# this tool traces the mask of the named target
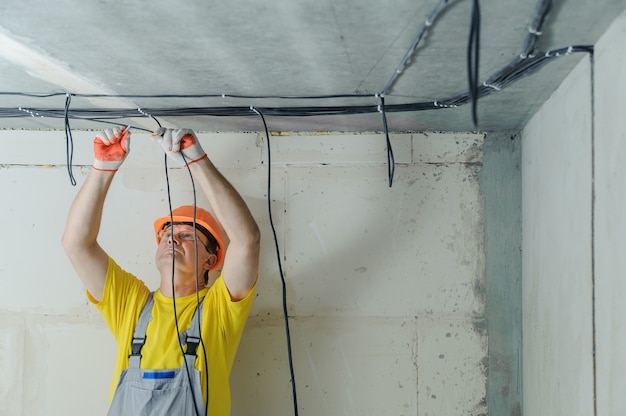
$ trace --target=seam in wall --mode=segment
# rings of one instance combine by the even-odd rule
[[[593,402],[594,416],[598,416],[597,401],[597,371],[596,348],[596,307],[595,284],[595,67],[594,50],[590,54],[590,77],[591,99],[590,108],[591,106],[591,170],[591,285],[592,307],[592,344],[593,386]]]

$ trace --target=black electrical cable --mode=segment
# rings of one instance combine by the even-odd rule
[[[392,147],[390,140],[387,121],[385,105],[384,97],[380,95],[380,111],[382,115],[383,124],[384,132],[386,139],[387,160],[388,168],[388,186],[392,187],[395,170],[395,160]]]
[[[410,112],[454,108],[471,102],[475,103],[478,98],[497,92],[535,71],[555,58],[577,52],[589,52],[594,49],[590,46],[571,46],[542,53],[534,52],[535,45],[552,4],[552,0],[542,0],[530,28],[523,51],[511,62],[483,83],[473,82],[469,91],[450,97],[433,101],[386,105],[386,112]],[[18,108],[0,108],[0,118],[41,117],[86,120],[116,124],[106,120],[136,118],[147,114],[138,108],[100,110],[78,109],[61,111],[57,109],[31,109],[20,107]],[[283,117],[364,114],[379,111],[376,105],[359,105],[336,106],[300,106],[264,107],[263,114]],[[372,98],[372,95],[356,94],[341,94],[297,97],[281,95],[268,96],[254,95],[208,94],[182,95],[172,94],[144,95],[70,94],[77,97],[144,98],[227,98],[252,100],[277,98],[289,100],[308,99],[355,98]],[[206,116],[250,116],[250,106],[215,106],[209,107],[157,108],[146,109],[153,115],[167,117]],[[389,90],[411,58],[423,34],[442,10],[452,0],[441,0],[390,80],[384,90]],[[59,92],[48,94],[21,93],[17,92],[0,92],[0,95],[11,95],[41,98],[53,97],[68,94]],[[471,72],[477,82],[478,68]],[[391,94],[381,94],[389,97],[395,97]],[[478,44],[478,36],[473,41]]]
[[[186,370],[187,377],[193,401],[196,416],[200,416],[200,412],[198,408],[192,383],[190,371],[185,357],[185,353],[180,335],[180,331],[177,313],[175,287],[175,260],[174,226],[174,222],[172,210],[171,194],[167,160],[167,154],[164,154],[164,162],[166,181],[171,230],[172,248],[172,276],[171,280],[172,290],[172,296],[174,319],[178,342],[182,356],[183,364]],[[197,267],[197,260],[196,262],[196,269]]]
[[[336,94],[320,95],[302,96],[280,95],[252,95],[230,94],[95,94],[71,93],[72,96],[82,98],[110,98],[114,99],[123,98],[152,98],[156,99],[171,98],[214,98],[251,99],[262,99],[307,100],[326,99],[349,98],[364,98],[371,97],[371,94]],[[46,98],[55,97],[68,94],[64,92],[46,93],[39,94],[35,93],[11,92],[0,92],[0,95],[11,95],[35,98]]]
[[[190,373],[182,343],[176,308],[176,301],[174,281],[175,269],[175,258],[173,238],[174,238],[174,224],[171,197],[171,192],[168,169],[167,154],[164,154],[164,164],[166,180],[172,242],[172,295],[174,318],[178,342],[182,355],[182,359],[185,366],[189,386],[194,404],[195,414],[199,416],[200,413],[198,409]],[[208,414],[208,403],[209,399],[208,386],[209,381],[208,368],[208,361],[206,351],[206,347],[202,335],[201,316],[198,316],[198,330],[200,341],[203,351],[205,370],[205,414]],[[195,262],[195,275],[198,276],[198,267],[197,263],[198,253],[198,244],[196,230],[196,211],[197,203],[195,183],[190,168],[186,164],[190,177],[193,193],[193,207],[194,249],[196,261]],[[196,299],[196,311],[200,303],[198,282],[196,277],[195,285]],[[153,116],[149,115],[158,125],[161,129],[161,123]],[[181,155],[186,165],[185,156],[181,151]]]
[[[524,58],[530,55],[534,52],[538,37],[542,34],[541,30],[545,20],[552,6],[552,0],[543,0],[539,5],[533,21],[529,29],[529,34],[526,39],[526,43],[520,55],[523,59]]]
[[[290,332],[288,314],[287,303],[286,284],[283,271],[280,252],[277,235],[273,221],[271,205],[271,158],[270,135],[264,115],[254,106],[249,108],[261,118],[264,128],[267,141],[268,169],[267,178],[267,200],[269,220],[273,235],[282,288],[282,300],[283,314],[285,326],[290,374],[292,385],[292,394],[294,411],[294,415],[298,416],[297,390],[292,355],[291,337]]]
[[[194,179],[190,168],[184,155],[181,150],[181,155],[188,171],[192,187],[193,199],[193,218],[194,240],[194,248],[196,261],[195,264],[195,274],[198,275],[197,263],[198,255],[198,243],[196,222],[197,216],[197,196]],[[204,372],[205,376],[205,411],[208,415],[209,392],[208,387],[209,387],[208,360],[206,352],[206,347],[202,335],[202,327],[201,322],[202,318],[200,313],[198,316],[198,330],[200,341],[203,351],[205,370]],[[195,282],[196,300],[196,310],[200,304],[198,280],[197,277]],[[191,380],[190,382],[190,389],[191,387]]]
[[[388,95],[393,86],[399,77],[403,72],[405,68],[412,58],[419,44],[429,28],[449,3],[451,0],[441,0],[424,23],[420,31],[414,40],[414,41],[389,80],[379,95],[383,96]]]
[[[479,0],[473,0],[469,38],[467,53],[467,66],[470,102],[471,102],[471,109],[472,121],[475,128],[478,124],[477,115],[477,103],[479,96],[479,62],[480,30],[480,9]]]
[[[69,120],[69,111],[71,100],[71,95],[66,93],[66,97],[64,113],[64,123],[66,139],[66,153],[67,169],[70,180],[71,186],[76,186],[76,181],[73,175],[73,171],[72,167],[73,163],[73,139],[70,125]]]

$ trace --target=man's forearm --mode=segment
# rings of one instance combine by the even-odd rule
[[[107,193],[114,176],[114,172],[101,171],[92,169],[85,182],[79,191],[73,202],[69,212],[65,230],[63,237],[63,244],[66,249],[79,246],[87,246],[95,243],[99,232],[104,202]]]
[[[259,237],[259,229],[250,211],[242,197],[227,179],[222,175],[208,158],[206,158],[190,165],[193,175],[199,182],[201,187],[214,211],[218,219],[224,228],[230,240],[245,243],[250,241],[257,242]]]

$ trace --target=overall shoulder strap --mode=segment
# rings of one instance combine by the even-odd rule
[[[142,310],[136,325],[131,345],[131,353],[129,356],[129,368],[139,368],[140,361],[142,356],[140,352],[146,340],[146,331],[148,323],[152,320],[152,307],[154,302],[153,295],[151,291]]]
[[[198,346],[201,342],[200,325],[200,320],[202,313],[204,299],[203,298],[197,306],[188,329],[181,334],[181,342],[187,346],[185,353],[185,360],[189,361],[193,364],[197,356],[196,352]]]

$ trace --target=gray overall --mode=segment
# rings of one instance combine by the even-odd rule
[[[206,415],[201,389],[199,372],[194,367],[197,347],[201,340],[199,334],[198,320],[202,309],[202,301],[198,306],[193,316],[189,329],[181,335],[181,342],[187,345],[182,367],[176,369],[156,370],[140,369],[141,350],[146,340],[146,329],[149,322],[152,318],[153,293],[150,293],[136,326],[132,342],[132,352],[129,356],[129,368],[122,372],[107,416],[141,416]],[[190,386],[187,370],[184,365],[187,365],[191,382]]]

